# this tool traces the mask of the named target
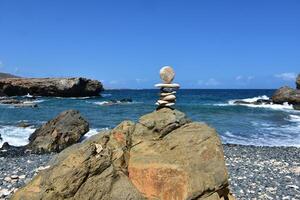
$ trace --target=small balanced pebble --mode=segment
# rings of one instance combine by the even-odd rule
[[[160,71],[160,77],[163,83],[154,84],[156,85],[154,86],[160,88],[160,98],[156,103],[157,106],[158,104],[158,108],[169,107],[173,106],[175,105],[176,97],[175,95],[176,93],[175,89],[176,90],[180,88],[180,85],[176,83],[172,83],[175,77],[175,73],[172,67],[168,66],[164,66],[166,67],[162,67]]]

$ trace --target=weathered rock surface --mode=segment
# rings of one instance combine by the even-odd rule
[[[0,93],[9,96],[20,96],[30,94],[36,96],[50,96],[71,97],[94,96],[98,96],[103,88],[102,84],[99,81],[82,78],[6,78],[4,79],[0,79]]]
[[[299,74],[296,80],[296,88],[299,89],[300,89],[300,74]]]
[[[285,86],[280,88],[273,94],[272,99],[273,102],[278,104],[282,104],[286,102],[293,105],[294,109],[299,110],[300,110],[300,74],[299,74],[296,80],[296,89],[291,88],[287,86]]]
[[[193,123],[180,111],[164,108],[141,117],[137,124],[130,121],[124,121],[114,129],[94,136],[83,143],[74,145],[64,150],[54,159],[49,163],[50,168],[41,172],[23,188],[17,191],[12,198],[26,200],[45,199],[50,200],[71,199],[128,200],[157,199],[168,200],[195,199],[217,200],[224,199],[234,199],[229,193],[228,184],[228,174],[225,166],[223,150],[220,140],[215,130],[203,123]]]
[[[59,152],[71,145],[78,142],[83,135],[89,131],[89,125],[87,121],[82,117],[78,111],[72,110],[68,110],[60,114],[54,119],[49,121],[41,127],[34,132],[29,138],[29,143],[27,148],[31,150],[35,153],[40,153]]]
[[[300,104],[300,90],[296,90],[292,88],[285,86],[286,87],[282,87],[277,90],[272,97],[272,101],[275,103],[282,104],[286,102],[287,102],[294,105]]]

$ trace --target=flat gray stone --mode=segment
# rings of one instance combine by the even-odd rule
[[[160,96],[163,97],[171,95],[176,94],[176,91],[172,91],[174,92],[164,92],[160,93]]]
[[[179,84],[175,83],[170,84],[162,83],[158,83],[160,84],[155,84],[155,87],[166,88],[178,88],[181,86]]]

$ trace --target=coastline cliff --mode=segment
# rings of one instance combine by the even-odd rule
[[[29,94],[35,96],[47,96],[68,97],[75,97],[94,96],[98,96],[103,89],[102,83],[96,80],[87,79],[80,77],[78,78],[6,78],[0,79],[0,92],[1,96],[21,96]]]

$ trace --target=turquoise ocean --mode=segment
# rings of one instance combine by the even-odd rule
[[[234,105],[233,101],[238,99],[251,102],[259,98],[267,99],[271,97],[275,90],[206,90],[180,89],[177,94],[177,100],[175,108],[187,114],[192,120],[206,123],[215,128],[221,137],[223,143],[228,143],[248,145],[269,146],[300,146],[300,111],[296,111],[289,105],[250,105],[246,106]],[[75,109],[80,111],[84,118],[88,120],[90,124],[90,130],[87,134],[87,137],[97,133],[102,130],[112,128],[122,121],[127,120],[137,121],[139,117],[156,109],[155,102],[158,97],[159,90],[107,90],[101,93],[101,97],[66,98],[50,97],[37,97],[34,101],[38,104],[38,108],[17,108],[7,105],[0,105],[0,133],[3,139],[0,145],[6,141],[10,144],[17,146],[27,144],[29,135],[40,125],[53,118],[61,112],[70,109]],[[118,103],[114,105],[106,105],[111,100],[120,100],[126,98],[132,99],[132,102],[124,103]],[[32,125],[26,128],[17,127],[22,121]],[[27,97],[17,97],[22,99]]]

